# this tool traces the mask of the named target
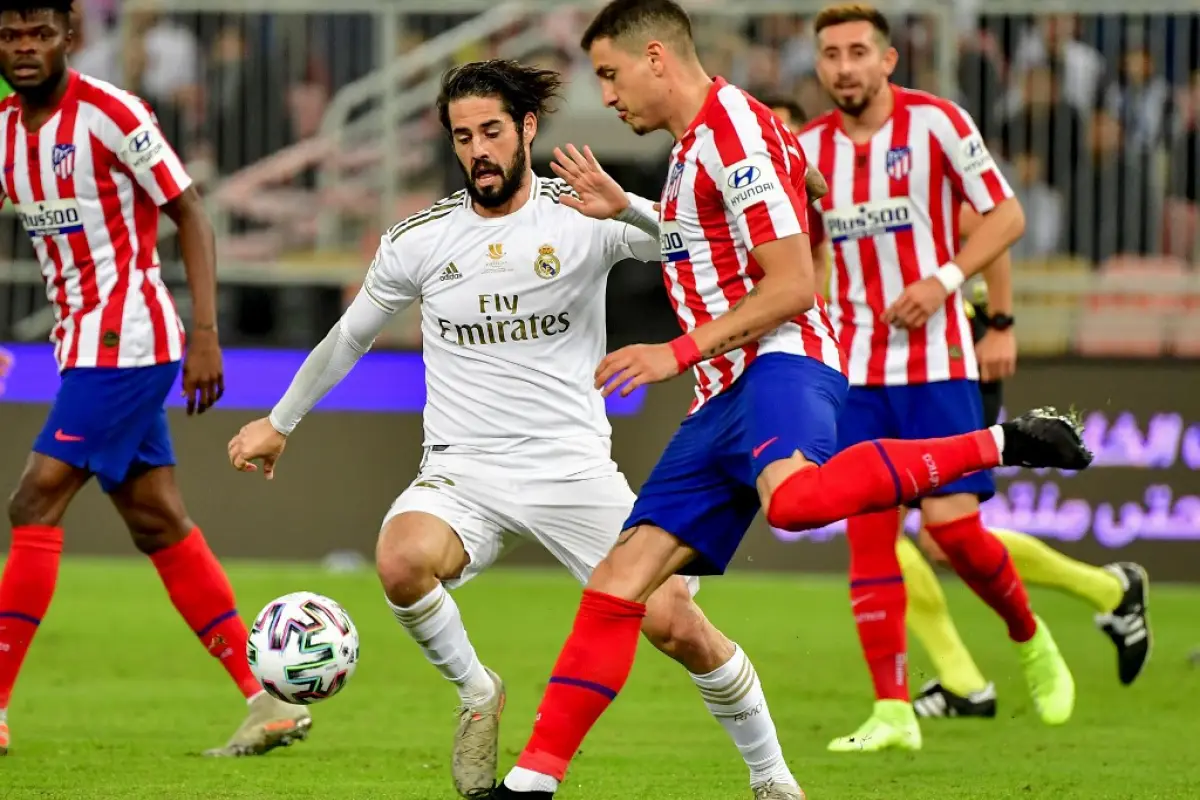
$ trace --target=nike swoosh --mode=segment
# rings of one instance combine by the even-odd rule
[[[769,446],[773,443],[778,440],[777,436],[769,439],[753,449],[752,454],[752,458],[758,458],[761,453]]]
[[[84,440],[84,436],[78,436],[66,434],[62,429],[58,429],[54,435],[56,440],[62,442],[80,442]]]
[[[874,597],[874,593],[855,598],[851,600],[851,604],[852,608],[856,607],[863,602],[870,599]]]

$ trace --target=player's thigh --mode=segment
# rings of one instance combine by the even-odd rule
[[[977,381],[953,380],[888,388],[901,425],[901,439],[916,440],[955,436],[980,430],[983,417],[982,400]],[[946,516],[987,500],[995,494],[995,485],[990,471],[980,471],[937,487],[912,505],[925,509],[928,523],[928,500],[937,508],[938,521],[947,521]],[[970,496],[941,502],[932,498],[947,497],[960,494]]]
[[[86,470],[38,452],[31,452],[14,491],[10,495],[7,507],[8,519],[13,527],[32,525],[58,526],[72,499],[90,478],[90,473]]]
[[[152,554],[181,541],[196,527],[187,512],[172,466],[135,465],[125,479],[110,489],[108,496],[123,519],[136,547],[143,553]]]
[[[450,588],[461,586],[485,570],[518,542],[486,501],[488,494],[467,477],[425,471],[396,499],[385,516],[377,546],[377,568],[390,598],[393,591],[399,596],[408,592],[408,586],[428,584],[430,575]]]
[[[744,408],[738,454],[732,462],[744,483],[755,488],[765,508],[776,486],[797,470],[823,464],[838,451],[838,421],[846,402],[847,380],[840,372],[814,359],[786,353],[770,353],[755,359],[741,379],[741,398]]]
[[[684,574],[698,575],[723,573],[759,508],[758,498],[752,484],[747,486],[744,476],[734,476],[725,462],[739,447],[737,417],[741,410],[723,396],[718,396],[686,419],[668,444],[640,491],[628,518],[622,526],[622,536],[605,563],[632,561],[644,543],[631,547],[641,534],[638,528],[647,527],[665,532],[694,552],[696,556],[682,570]],[[657,538],[657,533],[642,539]]]

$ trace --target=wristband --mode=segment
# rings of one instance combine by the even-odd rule
[[[948,294],[953,294],[962,286],[965,281],[965,276],[960,267],[952,262],[943,265],[934,275],[946,290]]]
[[[689,334],[684,334],[671,341],[670,346],[675,356],[680,373],[685,372],[704,360],[693,338]]]

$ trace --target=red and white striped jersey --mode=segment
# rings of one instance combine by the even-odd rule
[[[770,241],[807,232],[805,182],[806,161],[795,138],[767,107],[721,78],[715,78],[703,108],[671,152],[669,174],[660,202],[660,237],[665,285],[681,327],[687,333],[732,309],[761,279],[763,272],[750,251]],[[808,356],[844,372],[844,361],[821,297],[812,309],[749,345],[696,365],[697,395],[692,410],[731,386],[757,356],[778,351]]]
[[[959,248],[958,212],[964,200],[982,214],[1014,194],[987,150],[973,119],[955,103],[921,92],[891,86],[895,102],[893,115],[868,143],[856,144],[842,129],[840,111],[829,112],[810,123],[799,136],[804,152],[828,182],[830,192],[809,210],[813,242],[829,241],[832,252],[830,315],[848,359],[850,384],[871,386],[917,384],[955,379],[978,379],[978,368],[961,294],[956,291],[921,329],[911,331],[890,327],[879,318],[908,285],[933,275],[942,265],[952,261]]]
[[[165,139],[149,107],[142,100],[111,85],[71,71],[67,90],[56,112],[36,131],[26,129],[18,96],[13,94],[0,103],[0,153],[4,159],[0,188],[21,219],[41,265],[48,296],[56,311],[57,323],[51,337],[60,370],[81,367],[137,367],[178,361],[183,355],[184,330],[163,277],[156,247],[160,206],[178,197],[192,182],[177,156]]]

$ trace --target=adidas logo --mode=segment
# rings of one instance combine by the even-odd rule
[[[462,276],[455,264],[451,261],[445,268],[439,277],[439,281],[443,282],[460,279]]]

